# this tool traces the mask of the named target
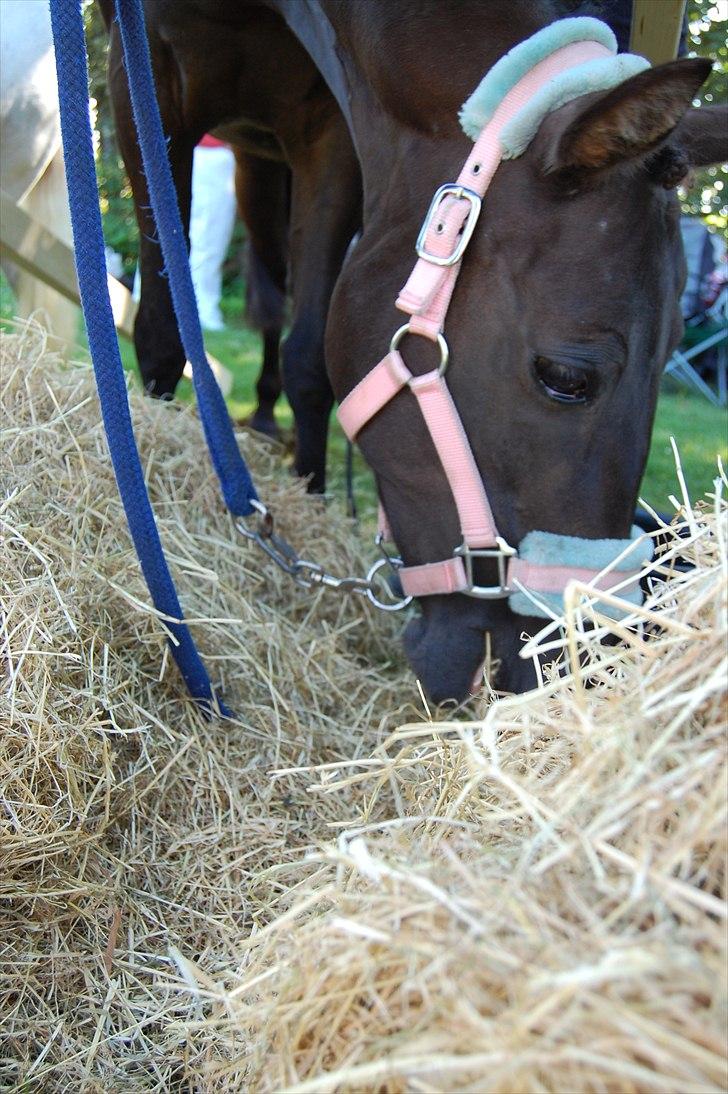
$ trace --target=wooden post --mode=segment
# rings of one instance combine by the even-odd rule
[[[0,189],[0,253],[78,306],[80,302],[73,251],[60,239],[36,221]],[[121,282],[107,274],[108,285],[115,325],[119,335],[133,341],[133,324],[137,306],[131,294]],[[225,396],[230,394],[233,384],[232,374],[220,362],[208,354],[208,360],[218,383]],[[187,361],[184,374],[191,379],[191,367]]]
[[[33,219],[4,192],[0,190],[0,255],[6,256],[15,263],[74,303],[79,304],[74,257],[70,248],[53,234]]]
[[[686,4],[686,0],[633,0],[632,18],[630,40],[630,51],[644,56],[655,66],[677,58],[681,32]]]

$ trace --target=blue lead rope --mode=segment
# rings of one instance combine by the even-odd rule
[[[89,111],[88,73],[81,0],[50,0],[59,94],[61,124],[79,289],[110,455],[130,531],[155,608],[163,615],[170,634],[170,650],[192,696],[209,712],[231,713],[219,701],[186,624],[165,558],[146,487],[133,432],[125,380],[109,296]],[[224,400],[207,362],[189,268],[187,250],[157,104],[140,0],[116,0],[133,106],[153,212],[155,217],[183,345],[192,366],[200,416],[227,506],[236,515],[249,515],[256,495],[249,473],[239,452]]]
[[[207,442],[227,507],[235,516],[248,516],[254,510],[250,502],[257,497],[248,469],[240,454],[224,399],[207,360],[190,271],[188,253],[159,112],[142,9],[140,0],[116,0],[117,18],[121,36],[133,111],[151,205],[168,277],[173,304],[185,353],[192,366],[197,403]]]

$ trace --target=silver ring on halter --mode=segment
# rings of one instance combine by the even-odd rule
[[[369,586],[366,590],[366,596],[375,607],[388,612],[398,611],[408,606],[412,600],[412,596],[407,595],[397,598],[395,593],[389,586],[385,578],[381,576],[377,577],[382,568],[387,567],[395,571],[403,566],[401,560],[388,557],[384,557],[375,561],[367,574],[367,581]],[[386,594],[393,599],[382,601],[374,592],[374,583],[376,577],[386,590]]]
[[[437,344],[440,351],[440,361],[437,371],[439,376],[443,376],[447,370],[449,359],[449,348],[446,339],[442,333],[437,333]],[[410,332],[410,323],[408,322],[398,328],[392,337],[389,348],[391,352],[396,351],[398,346],[405,334],[418,332]],[[418,379],[415,375],[410,379]]]

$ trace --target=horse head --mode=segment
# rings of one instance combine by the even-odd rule
[[[525,150],[497,166],[456,281],[444,329],[451,358],[446,378],[502,538],[515,546],[535,531],[599,542],[629,537],[649,444],[661,370],[682,329],[678,303],[684,276],[676,185],[692,163],[717,161],[715,141],[691,139],[703,111],[691,110],[691,101],[710,70],[710,62],[693,59],[641,71],[605,91],[586,90],[546,113]],[[457,109],[482,76],[486,41],[492,62],[513,43],[514,23],[493,25],[491,5],[466,5],[444,25],[447,6],[426,7],[411,21],[375,4],[368,6],[363,26],[355,6],[329,8],[351,88],[355,137],[363,169],[365,193],[364,232],[339,281],[330,313],[327,356],[335,392],[343,400],[376,363],[402,319],[392,304],[411,270],[415,238],[433,193],[440,184],[456,177],[471,147],[457,125]],[[394,539],[408,567],[454,556],[462,537],[451,487],[413,394],[406,386],[362,427],[357,440],[374,473]],[[533,666],[517,657],[523,632],[535,633],[544,620],[505,599],[479,599],[456,593],[421,597],[421,615],[408,625],[404,644],[413,667],[434,700],[464,698],[483,660],[486,632],[500,665],[497,683],[503,690],[523,690],[535,682]],[[438,365],[437,345],[426,338],[407,334],[397,348],[411,373],[426,373]],[[497,585],[493,559],[474,562],[478,582]],[[537,5],[509,5],[509,12],[532,15]]]

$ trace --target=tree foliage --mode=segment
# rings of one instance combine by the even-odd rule
[[[714,68],[700,92],[696,104],[714,105],[728,103],[728,3],[724,0],[689,0],[687,13],[688,19],[688,44],[691,55],[710,57],[714,62]],[[695,172],[690,189],[681,195],[684,212],[694,215],[701,215],[714,227],[725,230],[728,225],[728,165],[724,164]]]

